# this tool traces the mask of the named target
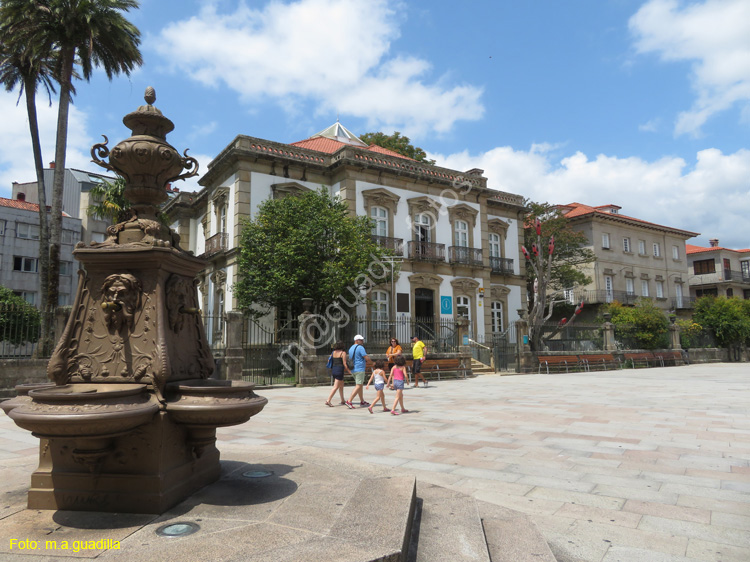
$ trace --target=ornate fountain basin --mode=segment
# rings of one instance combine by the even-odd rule
[[[254,384],[248,382],[202,379],[168,383],[166,395],[167,397],[166,410],[172,420],[176,423],[195,427],[202,426],[222,427],[244,423],[263,409],[267,403],[267,399],[254,393]]]
[[[0,402],[0,407],[7,415],[13,409],[31,402],[32,398],[28,395],[31,390],[54,387],[56,383],[25,383],[14,386],[18,396],[11,399]]]
[[[99,437],[112,436],[122,434],[150,421],[159,409],[159,404],[152,392],[147,394],[147,384],[69,384],[30,390],[28,394],[30,401],[11,410],[9,415],[18,426],[31,431],[39,437],[56,438]]]

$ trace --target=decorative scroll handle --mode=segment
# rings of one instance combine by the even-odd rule
[[[91,151],[92,161],[98,165],[113,172],[119,172],[109,163],[102,159],[109,157],[110,153],[109,149],[107,147],[108,139],[106,135],[102,135],[104,139],[104,143],[99,143],[92,146]]]
[[[183,158],[181,158],[181,162],[183,169],[188,169],[188,171],[176,177],[172,178],[168,180],[170,182],[189,178],[197,175],[198,173],[199,165],[198,161],[194,158],[187,155],[188,149],[186,149],[183,154]]]

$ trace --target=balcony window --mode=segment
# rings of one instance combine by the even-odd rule
[[[468,227],[468,223],[462,220],[456,220],[454,224],[454,245],[459,247],[463,247],[465,248],[469,246]]]
[[[635,295],[634,282],[635,281],[631,278],[626,278],[626,294],[630,296]]]
[[[694,261],[693,266],[695,275],[699,275],[715,273],[715,262],[712,258],[707,260],[700,260]]]
[[[741,261],[740,263],[742,276],[744,281],[750,280],[750,261],[745,260],[747,261]]]
[[[432,223],[433,225],[432,217],[426,213],[420,213],[415,215],[413,224],[414,232],[414,240],[417,241],[430,243],[432,238]]]
[[[647,280],[642,280],[641,285],[641,294],[644,298],[649,296],[649,285]]]
[[[501,257],[501,240],[499,235],[494,233],[490,233],[489,238],[489,253],[490,257]]]
[[[370,208],[370,217],[373,222],[372,236],[388,237],[388,211],[382,207],[375,206]]]

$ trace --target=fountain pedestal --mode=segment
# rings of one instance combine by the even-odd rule
[[[216,427],[243,423],[262,410],[267,401],[254,393],[252,383],[210,380],[215,365],[201,321],[195,277],[207,263],[180,249],[178,236],[158,220],[157,205],[166,199],[165,183],[197,174],[197,161],[179,153],[164,140],[174,125],[152,105],[156,95],[149,88],[145,105],[122,120],[134,133],[109,151],[103,143],[91,149],[94,161],[126,179],[125,196],[130,200],[134,215],[128,220],[108,228],[108,240],[86,246],[80,243],[74,254],[83,266],[75,302],[63,334],[48,365],[48,375],[57,385],[28,391],[29,398],[18,401],[8,414],[17,424],[41,438],[39,468],[33,473],[28,502],[29,508],[145,513],[162,513],[202,487],[216,480],[220,475],[219,452],[214,444]]]

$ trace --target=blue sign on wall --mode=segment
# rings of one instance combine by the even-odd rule
[[[452,306],[452,296],[441,296],[441,314],[452,314],[453,311]]]

